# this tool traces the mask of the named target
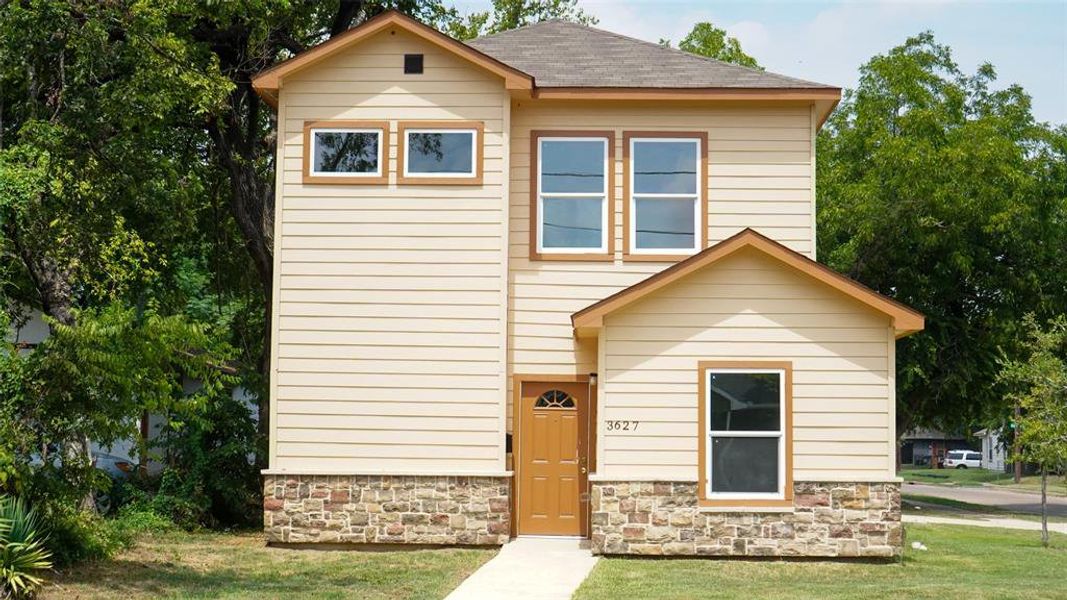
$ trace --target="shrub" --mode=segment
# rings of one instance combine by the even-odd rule
[[[46,538],[43,534],[40,520],[37,514],[20,499],[9,497],[0,497],[0,598],[9,596],[17,598],[32,596],[44,581],[37,573],[52,568],[51,554],[44,546]]]

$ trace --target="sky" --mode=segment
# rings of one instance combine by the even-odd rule
[[[952,47],[954,58],[965,73],[973,74],[980,63],[994,64],[1000,85],[1020,84],[1033,97],[1033,113],[1039,121],[1067,124],[1067,0],[864,0],[842,1],[750,0],[579,0],[579,6],[600,20],[596,27],[654,42],[664,38],[677,44],[697,21],[710,21],[741,41],[742,48],[769,71],[842,87],[855,87],[860,65],[924,30],[932,30],[938,42]],[[462,0],[456,3],[461,10],[483,10],[488,1]]]

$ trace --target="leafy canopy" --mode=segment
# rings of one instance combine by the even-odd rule
[[[1001,350],[1015,358],[1023,315],[1032,311],[1042,319],[1067,311],[1067,272],[1061,267],[1067,231],[1067,138],[1064,131],[1033,121],[1029,97],[1018,85],[994,90],[995,70],[983,64],[973,76],[961,72],[948,49],[925,32],[862,65],[858,89],[850,90],[818,138],[818,254],[821,260],[854,278],[927,314],[926,331],[899,342],[897,355],[898,433],[919,425],[956,429],[1004,414],[1004,398],[995,381]]]

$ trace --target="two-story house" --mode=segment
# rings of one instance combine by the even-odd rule
[[[923,316],[815,262],[815,135],[841,96],[834,87],[727,64],[577,24],[552,20],[464,43],[391,11],[256,76],[254,86],[277,110],[277,176],[270,463],[265,475],[265,527],[271,541],[282,543],[504,544],[513,535],[589,536],[594,554],[893,556],[902,548],[898,480],[895,475],[894,346],[897,338],[923,329]]]

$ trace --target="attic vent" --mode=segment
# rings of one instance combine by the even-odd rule
[[[424,54],[404,54],[404,74],[423,74],[423,64]]]

